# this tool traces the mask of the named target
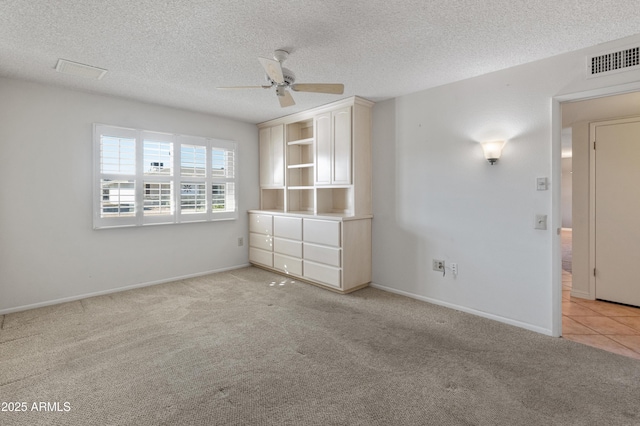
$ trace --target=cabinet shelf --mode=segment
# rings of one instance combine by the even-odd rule
[[[314,167],[314,164],[312,163],[304,163],[302,164],[292,164],[287,166],[288,169],[305,168],[309,168]]]
[[[296,140],[289,142],[288,143],[289,146],[296,145],[312,145],[314,140],[314,139],[312,136],[311,138],[307,138],[298,140]]]
[[[301,186],[289,186],[288,189],[291,190],[307,190],[314,189],[314,186],[312,185],[305,186],[299,185]]]

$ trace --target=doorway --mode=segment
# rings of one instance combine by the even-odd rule
[[[591,182],[591,154],[589,148],[590,123],[640,114],[640,93],[637,92],[589,99],[576,97],[561,105],[560,115],[563,130],[570,129],[572,133],[572,165],[571,169],[572,183],[572,197],[571,206],[572,212],[571,252],[572,256],[570,270],[566,268],[566,255],[562,275],[561,318],[563,323],[559,334],[566,338],[620,354],[640,358],[640,309],[596,300],[596,289],[591,266],[591,258],[593,237],[590,233],[593,226],[590,222]],[[560,217],[565,217],[566,205],[560,202]],[[558,241],[558,258],[562,252],[562,243]],[[567,191],[563,184],[559,191]],[[556,170],[562,169],[559,163]]]

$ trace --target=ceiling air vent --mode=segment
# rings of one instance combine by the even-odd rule
[[[631,70],[640,68],[640,47],[632,47],[626,49],[604,54],[592,56],[588,57],[587,67],[588,65],[587,76],[589,77],[593,77]]]
[[[71,75],[80,76],[94,79],[99,80],[106,74],[107,70],[105,69],[70,61],[62,59],[59,59],[55,69],[59,72]]]

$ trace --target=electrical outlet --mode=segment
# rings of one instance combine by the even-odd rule
[[[451,263],[450,266],[451,270],[453,275],[457,275],[458,273],[458,267],[457,263]]]
[[[446,261],[442,260],[433,259],[433,263],[432,263],[434,272],[435,271],[444,272],[445,268],[445,262]]]
[[[244,245],[244,241],[243,237],[238,237],[237,241],[237,245],[240,247]]]

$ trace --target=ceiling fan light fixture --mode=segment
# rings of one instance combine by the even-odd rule
[[[281,70],[282,72],[283,82],[279,83],[271,78],[269,74],[266,74],[266,80],[271,84],[281,86],[279,85],[289,86],[295,83],[295,78],[296,80],[295,74],[290,70],[286,68],[282,68]]]

